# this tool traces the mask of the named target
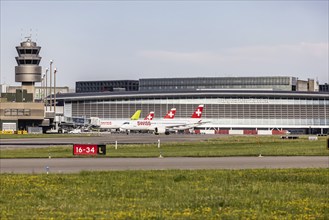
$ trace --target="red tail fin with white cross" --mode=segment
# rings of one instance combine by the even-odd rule
[[[202,113],[204,105],[199,105],[192,115],[191,118],[197,118],[197,119],[201,118]]]
[[[174,118],[176,112],[176,108],[172,108],[164,117],[164,119],[174,119]]]
[[[154,117],[154,112],[152,111],[143,119],[146,120],[152,120]]]

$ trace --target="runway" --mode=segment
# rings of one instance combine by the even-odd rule
[[[213,157],[201,158],[183,157],[161,158],[70,158],[48,159],[0,159],[1,173],[57,173],[76,173],[82,171],[105,171],[128,170],[156,170],[179,169],[193,170],[206,169],[258,169],[265,168],[269,169],[286,168],[329,168],[329,156],[307,156],[285,157],[287,156],[273,157],[267,156],[265,157]]]

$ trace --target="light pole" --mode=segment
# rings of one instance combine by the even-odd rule
[[[50,95],[49,93],[50,97],[50,111],[52,111],[52,68],[53,60],[50,60]]]
[[[54,68],[54,106],[55,120],[56,122],[56,74],[57,70],[58,69]]]
[[[48,79],[47,74],[48,76],[47,72],[48,74],[48,68],[46,68],[45,79],[45,95],[44,100],[46,104],[47,107],[47,98],[48,94],[47,89],[48,91],[48,84],[47,77]]]
[[[44,94],[45,84],[45,75],[47,74],[43,74],[41,84],[41,86],[40,99],[43,103],[44,99],[45,93]]]

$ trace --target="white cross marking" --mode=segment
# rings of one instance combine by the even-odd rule
[[[169,115],[170,119],[171,118],[175,115],[170,111],[168,115]]]
[[[150,116],[149,114],[147,117],[148,120],[151,120],[152,118],[151,114]]]
[[[199,108],[198,108],[196,112],[195,112],[198,116],[198,118],[201,114],[202,113]]]

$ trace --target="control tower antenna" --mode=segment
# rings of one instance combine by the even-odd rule
[[[27,42],[31,42],[32,39],[32,35],[30,33],[30,36],[23,37],[25,38]]]

